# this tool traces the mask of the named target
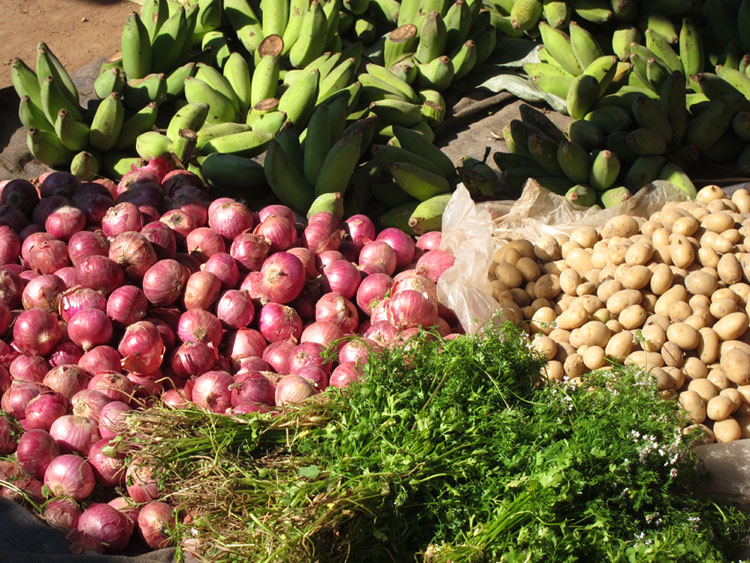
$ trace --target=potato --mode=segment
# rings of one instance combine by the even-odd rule
[[[622,284],[618,281],[614,279],[610,279],[605,281],[600,284],[597,290],[597,295],[600,299],[606,303],[612,295],[619,291],[623,289]]]
[[[663,224],[665,228],[671,231],[675,222],[681,218],[690,215],[684,210],[680,209],[675,206],[665,206],[659,214],[659,221]]]
[[[716,268],[719,277],[724,283],[729,284],[737,283],[742,280],[743,272],[742,267],[734,254],[725,254],[720,259]]]
[[[599,240],[599,235],[594,227],[584,226],[576,229],[570,234],[570,239],[578,243],[583,248],[593,248],[594,244]]]
[[[714,268],[718,266],[720,260],[720,256],[714,249],[707,246],[701,246],[698,250],[697,256],[699,263],[703,266]]]
[[[729,204],[731,200],[721,199],[711,201],[704,207],[711,213],[709,214],[717,213],[729,210],[730,208]]]
[[[504,283],[508,288],[517,288],[521,286],[524,280],[521,272],[510,263],[504,261],[497,264],[495,271],[496,279]]]
[[[729,387],[721,390],[719,396],[727,399],[730,403],[731,408],[733,413],[741,406],[743,402],[743,398],[737,389],[733,387]]]
[[[621,282],[624,288],[631,289],[641,289],[649,284],[652,274],[652,272],[646,266],[640,265],[630,265],[624,264],[619,267],[615,273],[615,279]]]
[[[532,348],[542,356],[545,360],[551,360],[555,357],[557,350],[557,345],[555,341],[548,336],[538,336],[532,340]]]
[[[683,363],[682,370],[685,376],[689,379],[702,379],[707,377],[708,369],[705,363],[698,358],[693,356],[688,356]]]
[[[681,368],[684,362],[684,354],[682,349],[678,345],[671,341],[667,341],[662,348],[661,355],[665,365],[675,367]]]
[[[591,256],[591,251],[581,248],[574,248],[569,253],[565,259],[568,264],[582,276],[584,276],[588,271],[592,269]]]
[[[515,264],[516,269],[522,274],[524,280],[528,282],[537,280],[541,274],[540,269],[535,259],[523,256]]]
[[[668,340],[676,344],[683,350],[693,350],[698,347],[700,340],[699,332],[695,329],[684,323],[677,322],[669,326],[666,332]]]
[[[557,317],[557,327],[567,330],[570,330],[581,327],[586,322],[590,319],[590,314],[581,306],[573,306],[562,312],[562,314]]]
[[[575,303],[581,306],[590,314],[592,314],[598,310],[605,306],[605,305],[597,296],[593,295],[583,295],[576,298]]]
[[[721,299],[711,303],[709,310],[710,314],[717,319],[720,319],[732,313],[735,313],[739,311],[740,307],[738,303],[735,299]]]
[[[583,363],[590,371],[604,367],[607,363],[604,351],[604,349],[599,346],[589,346],[582,355]]]
[[[674,276],[669,266],[665,264],[657,264],[652,271],[652,274],[650,280],[650,287],[652,292],[657,295],[663,295],[673,284]]]
[[[582,283],[577,287],[576,291],[576,295],[580,296],[591,295],[595,294],[596,290],[596,285],[591,282],[587,281]]]
[[[678,235],[669,248],[669,253],[673,264],[681,268],[686,268],[694,262],[695,258],[695,249],[685,236]]]
[[[674,388],[674,382],[672,379],[663,368],[654,366],[647,371],[655,378],[658,390],[662,391],[665,390]]]
[[[729,417],[733,411],[731,402],[726,398],[721,396],[717,396],[707,401],[706,409],[707,417],[712,420],[717,421],[723,420]]]
[[[704,378],[700,379],[693,379],[688,384],[688,390],[695,391],[706,402],[718,395],[719,390],[711,382]]]
[[[727,197],[723,189],[716,185],[707,185],[702,188],[697,192],[696,197],[696,202],[701,203],[707,204],[714,200],[721,199]]]
[[[617,359],[621,359],[627,357],[631,352],[633,348],[633,333],[629,331],[625,330],[620,332],[616,332],[612,334],[605,348],[605,354],[609,357]]]
[[[565,269],[570,268],[564,260],[558,260],[553,262],[547,262],[542,264],[541,267],[542,274],[551,274],[558,275]]]
[[[563,369],[567,377],[572,378],[580,377],[580,376],[588,371],[584,363],[581,355],[577,353],[569,354],[563,363]]]
[[[680,406],[685,410],[688,417],[691,420],[696,424],[700,424],[704,422],[706,418],[706,407],[705,402],[700,395],[693,391],[688,390],[681,393],[680,392],[678,401]]]
[[[670,231],[666,228],[662,227],[657,229],[656,229],[652,235],[652,243],[655,249],[669,246],[670,242]]]
[[[607,309],[614,315],[618,315],[626,308],[632,305],[637,305],[641,303],[642,299],[642,294],[638,290],[630,289],[624,289],[614,293],[606,302]]]
[[[560,291],[559,277],[554,274],[544,274],[538,278],[535,284],[535,293],[537,298],[553,299],[559,295]]]
[[[719,367],[715,367],[710,370],[706,376],[706,379],[712,383],[715,387],[721,391],[732,387],[733,383],[729,380],[723,370]]]
[[[605,324],[597,320],[593,320],[584,324],[579,330],[581,340],[584,345],[592,346],[605,347],[611,335],[610,331]]]
[[[566,330],[558,328],[554,328],[553,330],[549,332],[548,336],[553,339],[556,343],[569,342],[571,331]]]
[[[640,305],[631,305],[623,310],[619,315],[618,319],[623,327],[628,330],[633,330],[642,326],[648,316],[648,314],[644,308]]]
[[[619,265],[624,263],[627,252],[634,243],[629,239],[621,237],[614,237],[608,240],[608,244],[609,262],[615,265]]]
[[[531,258],[535,257],[534,249],[534,245],[530,241],[523,239],[515,239],[506,245],[518,252],[521,256]]]
[[[669,311],[673,304],[679,301],[686,301],[688,297],[687,291],[684,286],[679,285],[675,285],[660,296],[655,306],[654,311],[659,314],[669,316]]]
[[[610,259],[608,250],[604,249],[597,249],[595,248],[591,255],[591,261],[592,267],[596,269],[603,268],[610,263]]]
[[[617,319],[611,319],[605,322],[605,323],[610,330],[613,334],[621,332],[623,329],[622,325],[621,325]]]
[[[644,326],[641,332],[643,339],[641,346],[644,350],[652,352],[659,352],[666,341],[666,333],[660,326],[653,324]]]
[[[576,295],[576,290],[581,282],[581,276],[575,269],[570,268],[560,273],[559,278],[560,289],[567,294],[572,295]]]
[[[703,233],[699,240],[701,246],[706,246],[711,248],[719,254],[724,254],[730,252],[734,246],[732,242],[716,233],[710,230]]]
[[[625,359],[623,364],[628,365],[634,364],[645,370],[653,366],[660,367],[664,366],[664,362],[662,357],[659,353],[641,351],[641,350],[631,352]]]
[[[678,301],[673,303],[669,311],[669,317],[672,322],[683,322],[693,314],[692,308],[684,301]]]
[[[682,321],[696,330],[706,327],[707,323],[704,315],[694,313],[689,316]]]
[[[625,237],[629,237],[639,232],[639,227],[637,222],[633,217],[625,215],[620,215],[610,218],[601,229],[601,238],[610,238],[616,236]]]
[[[700,338],[699,343],[696,349],[699,357],[704,363],[709,364],[716,362],[719,355],[719,337],[711,327],[705,327],[698,330]]]
[[[535,292],[535,281],[527,281],[523,287],[523,291],[525,292],[529,302],[529,304],[535,299],[537,298]]]
[[[717,280],[711,275],[704,271],[701,270],[692,272],[686,277],[685,282],[686,289],[693,295],[711,295],[717,288]]]
[[[666,331],[670,324],[670,320],[667,315],[658,314],[654,313],[649,316],[644,324],[644,327],[652,325],[656,325],[662,328],[666,333]]]
[[[731,313],[718,320],[713,327],[714,330],[719,337],[720,338],[725,341],[738,339],[746,330],[748,326],[748,315],[744,312],[734,312],[736,313]]]
[[[554,323],[557,317],[553,309],[548,307],[542,307],[535,312],[531,320],[530,325],[532,332],[537,332],[548,336],[554,327]]]
[[[646,221],[641,225],[641,232],[648,237],[652,237],[653,233],[659,228],[663,228],[663,226],[660,222],[650,219]]]
[[[736,347],[721,352],[720,359],[721,368],[724,372],[729,380],[739,386],[750,385],[750,354],[744,349]]]
[[[601,269],[599,274],[598,281],[601,283],[610,279],[614,279],[614,273],[616,270],[616,265],[609,263],[605,267]]]
[[[746,305],[750,300],[750,284],[739,282],[741,283],[731,284],[728,289],[730,289],[738,298],[741,305]]]
[[[734,227],[734,221],[731,215],[725,211],[719,211],[721,212],[712,213],[706,216],[701,222],[700,226],[709,231],[720,233]]]
[[[750,385],[741,385],[737,387],[737,390],[740,394],[743,404],[750,405]]]
[[[672,224],[672,232],[678,234],[686,236],[693,236],[701,225],[693,215],[679,218]]]
[[[556,381],[561,382],[564,378],[564,373],[563,364],[559,361],[554,360],[549,362],[548,362],[546,366],[542,368],[542,373],[548,380],[552,381]]]
[[[561,249],[560,245],[555,238],[549,235],[542,235],[539,239],[534,247],[534,255],[539,260],[547,262],[561,259]]]
[[[671,366],[666,366],[666,365],[661,368],[669,375],[673,382],[673,388],[678,390],[682,388],[685,381],[685,377],[681,370],[681,369]]]
[[[531,298],[525,290],[520,288],[511,288],[509,291],[513,298],[513,301],[520,307],[524,307],[528,306],[531,302]]]
[[[737,228],[730,228],[720,233],[720,236],[730,241],[734,245],[740,244],[743,241],[744,237]]]
[[[574,240],[570,240],[561,245],[562,258],[567,261],[568,256],[572,250],[579,250],[584,248]]]
[[[558,315],[562,313],[562,311],[567,310],[571,305],[577,298],[577,296],[565,294],[559,295],[559,297],[554,307],[553,307]]]
[[[716,422],[714,422],[713,431],[717,442],[724,443],[739,440],[742,436],[742,429],[736,419],[730,417]]]

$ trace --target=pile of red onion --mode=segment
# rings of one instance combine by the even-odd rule
[[[44,484],[55,498],[46,503],[43,517],[53,525],[71,530],[83,545],[112,553],[123,549],[135,535],[154,549],[170,544],[165,531],[175,523],[175,510],[160,500],[163,490],[147,460],[129,461],[111,445],[119,424],[128,413],[160,400],[177,409],[192,404],[215,413],[277,412],[285,405],[299,403],[331,386],[343,388],[358,380],[372,351],[400,343],[424,326],[445,335],[462,332],[453,313],[437,303],[437,279],[454,261],[440,246],[440,232],[428,233],[416,240],[394,227],[377,232],[372,220],[362,214],[343,220],[328,212],[318,212],[305,223],[288,207],[272,204],[256,212],[229,197],[212,200],[199,178],[183,170],[169,170],[161,160],[127,174],[117,185],[110,181],[82,182],[66,172],[49,173],[32,182],[20,179],[0,183],[0,406],[0,477],[40,501]],[[17,499],[17,489],[0,488],[1,495]],[[336,355],[323,354],[333,346]]]

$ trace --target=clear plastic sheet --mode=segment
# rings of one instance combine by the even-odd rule
[[[647,217],[670,201],[683,201],[687,199],[685,193],[668,182],[658,181],[643,188],[619,206],[607,209],[576,206],[565,198],[540,187],[538,183],[530,178],[517,201],[474,203],[467,189],[459,185],[447,206],[443,216],[441,249],[452,251],[456,258],[454,266],[443,273],[438,283],[438,295],[441,302],[455,311],[464,329],[470,333],[489,320],[501,306],[491,296],[488,274],[494,252],[508,240],[525,239],[535,243],[543,235],[566,234],[581,226],[602,227],[610,217],[622,214]]]

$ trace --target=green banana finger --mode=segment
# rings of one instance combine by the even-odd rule
[[[90,126],[89,139],[90,146],[94,149],[101,151],[107,151],[113,148],[120,134],[124,120],[124,110],[120,94],[116,93],[112,93],[106,98],[102,100],[96,110]]]
[[[215,90],[204,81],[194,77],[186,77],[184,83],[184,93],[188,102],[192,104],[199,104],[203,103],[209,105],[209,110],[205,120],[207,124],[236,121],[237,117],[237,113],[231,101],[222,94]]]
[[[538,27],[545,47],[558,64],[571,74],[576,76],[582,73],[583,69],[576,58],[568,35],[559,29],[553,28],[544,22],[539,22]]]
[[[208,114],[209,108],[208,104],[204,103],[188,103],[178,109],[169,122],[166,131],[166,136],[174,143],[178,136],[180,130],[187,129],[197,131],[202,127]]]
[[[590,65],[596,59],[604,55],[604,52],[594,37],[585,29],[576,22],[571,21],[568,29],[572,50],[577,61],[580,67],[584,69]]]
[[[140,110],[124,121],[119,135],[114,147],[116,149],[128,149],[134,145],[138,136],[143,133],[152,130],[156,122],[158,104],[151,102]]]
[[[19,110],[18,114],[20,123],[27,129],[35,128],[50,133],[54,133],[54,126],[50,123],[42,109],[35,105],[29,96],[25,95],[20,97],[19,106]]]
[[[441,194],[428,199],[419,203],[411,214],[408,220],[408,224],[415,233],[419,235],[428,232],[441,230],[443,212],[453,194]]]
[[[579,184],[570,188],[563,196],[572,203],[580,206],[589,207],[596,204],[598,195],[596,191],[588,185],[583,184]]]
[[[556,152],[556,157],[560,168],[566,177],[575,184],[585,183],[588,179],[591,166],[590,157],[588,151],[576,143],[568,141],[560,143]]]
[[[451,191],[451,186],[449,181],[445,177],[430,171],[421,168],[409,163],[395,163],[390,166],[390,170],[398,186],[407,193],[418,200],[423,201],[440,194]]]
[[[89,145],[89,126],[72,118],[65,109],[59,110],[57,119],[54,126],[55,133],[65,147],[74,152],[84,151]]]
[[[599,195],[604,208],[611,208],[621,204],[632,196],[631,192],[624,186],[619,186],[605,191]]]
[[[100,165],[98,158],[92,153],[85,151],[81,151],[74,156],[70,163],[70,172],[82,181],[93,181],[99,173]]]
[[[265,195],[266,190],[258,190],[259,186],[266,185],[266,180],[263,167],[264,166],[251,159],[235,155],[217,153],[213,153],[200,160],[202,175],[207,183],[219,190],[239,195],[248,199],[255,199],[256,195],[260,196]]]
[[[385,123],[409,127],[417,124],[423,119],[419,105],[409,102],[398,100],[385,99],[370,103],[369,109]]]
[[[41,100],[40,81],[35,72],[20,58],[16,58],[12,60],[11,69],[11,77],[13,86],[19,98],[27,95],[36,108],[42,108]]]
[[[239,52],[234,52],[229,54],[223,68],[223,76],[231,87],[239,105],[239,116],[246,115],[252,105],[252,78],[249,66],[246,59]]]
[[[358,163],[363,150],[363,142],[365,138],[365,129],[359,128],[345,135],[332,145],[321,165],[314,186],[314,194],[317,196],[324,193],[339,192],[345,194],[352,175]]]
[[[44,42],[37,44],[37,75],[40,80],[49,75],[53,77],[72,105],[79,106],[79,93],[73,80],[67,71],[59,60],[48,46]]]
[[[277,138],[269,143],[264,164],[264,170],[266,179],[273,192],[280,201],[300,213],[305,213],[309,208],[314,198],[314,188],[304,177],[301,171],[293,164],[294,160],[282,147]]]
[[[254,129],[252,130],[239,132],[213,138],[208,141],[202,146],[201,151],[205,153],[218,152],[224,154],[231,154],[239,156],[250,157],[256,156],[264,151],[267,145],[273,139],[274,134]]]
[[[303,172],[305,177],[311,185],[315,184],[320,168],[333,143],[331,128],[332,124],[330,118],[329,105],[320,105],[315,108],[312,114],[305,131],[305,136],[302,146],[304,155],[303,162]]]
[[[599,82],[592,76],[585,74],[581,74],[574,79],[568,92],[566,99],[566,104],[569,115],[576,119],[582,119],[593,107],[599,95]]]
[[[74,156],[73,152],[66,148],[55,134],[33,128],[27,130],[27,147],[34,158],[40,162],[54,168],[68,165]]]
[[[659,179],[667,180],[682,190],[694,201],[697,193],[695,186],[686,173],[678,166],[672,162],[667,162],[662,169],[659,175]]]
[[[393,131],[399,145],[403,148],[412,152],[420,155],[431,162],[433,167],[439,168],[445,177],[451,179],[455,177],[455,167],[453,163],[447,155],[437,147],[430,142],[421,134],[409,128],[398,126],[394,126]]]
[[[592,162],[588,184],[596,190],[601,192],[606,190],[613,185],[619,174],[621,166],[620,161],[614,153],[606,149],[597,153]]]

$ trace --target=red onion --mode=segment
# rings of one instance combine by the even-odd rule
[[[372,323],[368,329],[363,333],[363,337],[374,342],[381,347],[388,347],[392,343],[396,336],[398,331],[394,326],[387,321],[377,321]]]
[[[0,197],[0,203],[8,205],[19,210],[27,216],[31,214],[39,201],[39,196],[37,191],[33,184],[27,179],[11,179],[2,189]]]
[[[395,251],[397,258],[397,269],[403,268],[412,262],[414,258],[416,246],[414,238],[397,228],[390,227],[383,230],[377,235],[376,240],[386,242]]]
[[[359,256],[360,248],[355,245],[352,241],[345,239],[340,242],[339,251],[343,256],[345,260],[352,262],[356,262]]]
[[[167,173],[162,179],[160,183],[161,187],[168,196],[173,196],[177,190],[188,188],[195,188],[196,193],[202,193],[204,190],[204,185],[201,179],[195,174],[183,169],[176,169]]]
[[[143,179],[133,183],[125,190],[120,190],[115,199],[115,203],[126,202],[130,202],[137,206],[145,205],[159,207],[164,203],[164,192],[158,182],[152,179],[147,180]]]
[[[252,271],[258,271],[267,257],[271,247],[271,243],[265,238],[259,235],[248,232],[242,232],[232,242],[229,253],[244,273]]]
[[[315,320],[315,309],[317,301],[320,296],[320,290],[319,286],[311,284],[309,285],[306,284],[299,296],[292,301],[288,305],[297,311],[297,312],[303,321],[305,323]]]
[[[158,260],[169,259],[173,259],[176,252],[176,240],[174,231],[161,221],[152,221],[144,226],[140,232],[151,244],[157,256]]]
[[[220,322],[216,316],[209,312],[201,309],[193,309],[187,311],[181,315],[178,323],[177,334],[180,339],[184,342],[202,342],[208,344],[218,351],[223,335],[223,331]]]
[[[107,300],[106,309],[106,314],[116,326],[123,327],[144,319],[148,311],[148,301],[143,291],[138,287],[130,285],[126,285],[116,289],[112,292]]]
[[[17,434],[19,430],[16,424],[12,423],[8,416],[0,415],[0,455],[4,456],[12,454],[16,450],[17,444]]]
[[[404,290],[415,290],[421,293],[427,298],[437,303],[438,299],[437,292],[437,285],[434,281],[427,277],[418,273],[417,270],[404,270],[394,277],[393,284],[391,291],[391,297]]]
[[[229,387],[234,381],[233,377],[226,371],[208,371],[195,380],[195,384],[192,390],[192,401],[201,407],[215,413],[224,413],[231,405],[231,392]]]
[[[152,308],[151,312],[160,316],[158,317],[148,317],[143,320],[150,322],[155,325],[162,338],[163,343],[167,352],[171,352],[177,345],[177,340],[176,331],[181,311],[175,308]]]
[[[144,274],[143,281],[143,290],[149,302],[157,306],[166,306],[174,304],[181,297],[190,272],[174,259],[164,259],[157,262]]]
[[[389,244],[381,240],[376,240],[367,243],[363,246],[359,254],[358,261],[359,265],[364,268],[368,268],[369,273],[375,273],[379,272],[389,275],[393,274],[396,269],[398,259],[396,253]]]
[[[295,224],[297,220],[295,213],[292,209],[287,206],[280,204],[272,204],[262,208],[258,213],[259,221],[263,221],[272,216],[276,216],[287,219],[291,224]]]
[[[450,252],[439,250],[431,250],[424,253],[417,262],[416,267],[418,273],[427,277],[436,283],[444,271],[453,266],[455,258]]]
[[[138,518],[138,526],[142,536],[147,545],[153,549],[164,549],[173,544],[169,534],[176,527],[176,520],[172,508],[166,503],[157,501],[153,501],[144,506],[140,511]]]
[[[316,257],[316,266],[319,271],[321,271],[326,267],[336,261],[341,260],[346,260],[345,256],[340,251],[336,250],[331,250],[320,253]]]
[[[111,401],[116,401],[129,402],[133,393],[134,386],[124,375],[114,372],[103,372],[94,376],[89,382],[87,388],[91,390],[96,390],[102,393]]]
[[[0,408],[7,414],[14,415],[17,419],[22,420],[25,415],[25,410],[29,402],[41,392],[44,388],[42,385],[31,382],[16,380],[5,390],[0,401]]]
[[[430,231],[422,235],[417,239],[416,246],[419,249],[426,251],[439,249],[441,244],[442,234],[440,231]]]
[[[0,267],[0,298],[10,309],[15,309],[21,307],[21,298],[24,287],[24,284],[20,277],[8,267]]]
[[[333,371],[329,379],[329,385],[333,387],[344,388],[349,386],[353,382],[358,381],[361,374],[361,368],[354,362],[341,362]]]
[[[71,204],[71,200],[66,197],[61,195],[55,195],[41,199],[32,212],[32,222],[39,225],[44,225],[48,216],[56,209],[62,206]]]
[[[128,326],[118,346],[118,351],[123,358],[121,363],[125,370],[141,374],[151,373],[158,369],[161,364],[165,351],[164,343],[156,326],[150,322],[143,320]]]
[[[69,405],[68,401],[62,394],[52,391],[44,391],[39,394],[29,401],[26,406],[24,411],[25,417],[25,427],[28,429],[40,429],[48,431],[54,421],[63,415],[67,414]]]
[[[175,253],[175,260],[187,269],[188,273],[194,273],[202,269],[202,265],[198,259],[186,253],[180,252]]]
[[[17,262],[21,249],[21,241],[17,233],[7,226],[0,226],[0,265],[3,265]]]
[[[229,254],[221,252],[215,254],[208,259],[201,269],[205,271],[210,272],[217,276],[221,282],[221,286],[223,290],[231,289],[236,287],[239,281],[240,274],[238,266],[235,260]]]
[[[44,509],[42,517],[50,526],[67,530],[72,530],[77,528],[78,522],[82,511],[79,505],[73,498],[66,497],[52,499],[45,503]]]
[[[89,451],[88,460],[94,472],[96,480],[102,485],[106,487],[112,487],[125,485],[125,475],[126,469],[125,460],[125,456],[116,452],[109,439],[101,439],[91,446]]]
[[[4,367],[0,365],[0,393],[3,393],[9,389],[12,383],[12,379],[11,378],[8,370]],[[2,355],[6,355],[11,354],[11,349],[4,341],[0,341],[3,344],[0,344],[0,352],[2,352]]]
[[[90,374],[78,366],[73,364],[63,364],[52,369],[45,375],[43,382],[48,388],[61,394],[68,400],[76,393],[87,386],[90,379]]]
[[[95,347],[84,354],[78,362],[79,366],[94,376],[102,372],[121,372],[121,357],[118,351],[112,347],[107,345]]]
[[[241,328],[246,327],[253,321],[255,314],[254,306],[250,297],[247,292],[239,290],[231,289],[223,293],[217,304],[216,311],[217,317],[226,328]]]
[[[228,200],[217,205],[213,204],[209,207],[208,226],[229,241],[244,231],[253,227],[254,219],[252,211],[243,204],[232,200]]]
[[[268,405],[260,403],[241,403],[236,406],[228,409],[226,414],[239,415],[247,414],[255,412],[268,413],[273,411],[272,407]]]
[[[55,239],[40,242],[33,247],[29,253],[29,266],[36,272],[40,274],[52,274],[57,270],[70,264],[69,259],[67,246],[65,242]]]
[[[98,430],[102,439],[111,439],[117,436],[117,431],[118,427],[124,424],[125,416],[134,410],[128,404],[118,401],[111,401],[103,407],[99,414],[99,423]]]
[[[77,392],[71,397],[70,402],[72,407],[71,411],[73,415],[93,420],[97,422],[102,408],[112,400],[98,390],[88,388]]]
[[[296,370],[296,374],[308,380],[316,391],[317,392],[322,392],[328,385],[328,374],[321,368],[312,364],[306,364]]]
[[[100,194],[93,194],[83,200],[74,197],[73,203],[83,212],[88,224],[91,225],[100,226],[108,211],[114,204],[111,197]]]
[[[290,374],[282,376],[277,382],[275,393],[275,404],[279,406],[289,404],[300,403],[315,393],[315,389],[309,380],[299,375]]]
[[[263,292],[270,301],[283,304],[289,303],[300,294],[304,286],[306,276],[302,262],[295,256],[287,252],[278,252],[268,257],[261,268],[262,279],[261,286]]]
[[[340,218],[329,211],[320,211],[310,216],[308,220],[308,224],[311,223],[324,222],[336,226],[340,225]]]
[[[104,235],[110,238],[114,237],[119,234],[129,231],[140,231],[143,225],[142,215],[134,203],[126,202],[121,202],[109,208],[101,222],[102,231]]]
[[[108,504],[122,513],[126,518],[130,530],[133,531],[137,522],[138,514],[140,513],[141,507],[135,504],[133,500],[126,497],[120,496],[114,498],[107,503]]]
[[[331,322],[337,325],[347,334],[354,332],[359,324],[359,316],[355,305],[349,300],[339,293],[332,292],[323,295],[318,301],[315,307],[315,320]]]
[[[56,239],[53,236],[46,232],[42,231],[40,232],[35,232],[27,236],[23,241],[21,248],[21,253],[22,263],[29,265],[29,256],[32,249],[42,242]]]
[[[254,329],[244,328],[228,333],[224,348],[224,353],[228,355],[234,362],[250,356],[260,356],[267,345],[266,338],[258,331]]]
[[[68,172],[58,171],[47,174],[44,178],[40,177],[39,193],[42,198],[47,198],[54,195],[63,195],[70,198],[76,189],[80,188],[81,184],[80,180],[72,174]]]
[[[189,402],[182,391],[177,389],[171,389],[166,391],[165,391],[162,397],[163,402],[173,408],[178,409],[183,409],[189,407]]]
[[[271,366],[259,356],[249,356],[240,359],[236,370],[239,374],[240,371],[245,372],[252,372],[271,371]]]
[[[80,515],[77,530],[86,536],[99,542],[109,551],[117,551],[125,548],[130,540],[132,530],[123,514],[115,508],[103,503],[93,503]]]
[[[38,479],[43,479],[46,470],[52,460],[60,454],[59,447],[52,435],[44,429],[32,429],[25,432],[21,437],[18,443],[16,454],[20,468],[28,475]]]
[[[77,364],[84,353],[83,349],[71,341],[64,341],[54,348],[51,353],[47,356],[51,369],[52,368],[65,364]]]
[[[366,243],[375,239],[376,231],[374,224],[370,218],[363,214],[356,214],[345,220],[345,225],[351,239],[357,248],[361,248]]]
[[[353,299],[361,282],[362,278],[355,265],[347,260],[338,260],[330,264],[323,269],[322,281],[324,289],[328,292],[336,292],[341,294],[348,299]]]
[[[197,225],[194,218],[190,215],[181,210],[173,209],[164,213],[159,220],[173,230],[176,240],[183,244],[188,234],[197,227]]]
[[[356,300],[357,304],[366,315],[370,315],[375,304],[385,298],[392,286],[393,280],[389,275],[382,273],[375,273],[367,276],[363,279],[356,293]]]
[[[204,262],[211,256],[217,253],[226,251],[226,246],[223,238],[215,231],[206,227],[200,227],[187,234],[186,241],[187,252],[194,256],[202,262]]]
[[[342,233],[336,224],[323,220],[311,221],[305,228],[303,234],[303,242],[306,247],[316,254],[326,251],[338,249],[341,241],[341,237]]]
[[[339,342],[345,335],[341,328],[332,323],[323,321],[319,322],[317,321],[308,325],[304,330],[300,338],[300,342],[314,342],[320,344],[326,348],[336,343],[340,347],[341,343]]]
[[[83,212],[79,209],[71,205],[64,205],[59,207],[49,214],[45,222],[45,229],[56,238],[65,241],[69,240],[71,236],[85,228],[86,224],[86,218]]]
[[[184,342],[174,353],[171,360],[171,367],[176,377],[186,378],[190,376],[199,376],[213,368],[216,361],[216,352],[206,344],[201,342]]]
[[[324,345],[313,342],[303,342],[295,347],[292,353],[288,369],[288,373],[300,373],[300,369],[308,365],[313,365],[322,369],[325,374],[330,374],[332,367],[331,361],[324,358],[323,355],[325,349]]]
[[[97,290],[105,295],[107,295],[117,288],[123,285],[125,276],[123,269],[114,261],[107,257],[95,255],[85,259],[75,267],[75,277],[76,283],[82,286]]]
[[[144,275],[157,261],[156,252],[148,239],[138,232],[126,231],[115,236],[112,240],[109,250],[108,257],[122,268],[127,278],[138,281],[142,280]]]
[[[275,405],[275,387],[271,380],[262,374],[257,373],[245,373],[237,374],[231,386],[231,406],[235,407],[240,404],[251,403],[259,403],[271,406]]]
[[[41,309],[31,309],[21,313],[17,318],[13,327],[13,334],[14,344],[20,352],[30,354],[46,355],[62,340],[62,330],[57,316]]]
[[[258,327],[262,335],[271,343],[281,340],[293,339],[298,340],[302,333],[302,320],[296,311],[290,307],[274,302],[270,302],[263,306],[260,311],[258,318]]]
[[[68,324],[68,336],[74,343],[82,347],[86,352],[95,346],[107,344],[112,337],[113,330],[112,323],[106,313],[97,309],[88,309],[76,313],[71,319]]]
[[[262,285],[263,276],[260,271],[254,271],[248,273],[240,286],[240,290],[247,292],[252,300],[255,307],[259,307],[268,300],[263,292]]]
[[[17,488],[21,490],[27,496],[41,502],[45,495],[42,494],[43,483],[37,479],[28,477],[20,468],[16,462],[8,460],[0,460],[0,480],[11,483]],[[16,502],[23,502],[25,498],[24,494],[20,493],[13,489],[0,486],[0,497]]]
[[[349,362],[355,362],[364,365],[368,360],[373,351],[379,350],[380,346],[363,338],[354,338],[346,342],[341,348],[338,355],[338,360],[340,363]]]
[[[7,331],[10,326],[12,319],[11,311],[7,304],[3,301],[0,301],[0,336],[4,335]]]
[[[53,274],[40,275],[29,281],[24,289],[22,296],[23,305],[25,309],[30,309],[34,308],[52,312],[56,312],[59,306],[60,299],[65,287],[63,280]],[[2,322],[0,322],[0,334],[4,332]]]
[[[185,286],[184,299],[184,304],[186,309],[203,309],[208,310],[218,298],[221,291],[221,281],[212,273],[204,271],[199,271],[190,275]]]
[[[281,340],[270,344],[265,349],[262,354],[262,359],[270,365],[276,373],[283,374],[288,374],[292,355],[297,344],[287,340]]]
[[[75,285],[75,271],[74,267],[70,266],[66,266],[55,271],[53,275],[54,275],[62,280],[64,289],[68,289],[74,285]],[[29,269],[28,272],[32,272]]]
[[[415,290],[402,290],[391,297],[388,306],[388,320],[398,329],[405,329],[415,327],[429,327],[435,324],[438,316],[438,310],[436,302],[423,295],[422,293]]]
[[[64,415],[52,423],[49,432],[55,440],[62,453],[75,453],[86,456],[91,446],[101,438],[98,432],[98,423],[91,419],[74,415]]]
[[[0,204],[0,226],[6,226],[17,233],[22,231],[29,223],[28,218],[18,209],[5,204]]]
[[[298,237],[295,224],[284,217],[276,216],[269,216],[258,224],[253,231],[256,235],[260,236],[269,241],[271,252],[285,251],[294,246],[297,241]]]
[[[307,280],[308,279],[315,279],[320,273],[317,266],[316,260],[316,256],[309,248],[301,247],[292,247],[287,252],[299,258],[302,263],[305,270]]]
[[[59,309],[61,317],[65,322],[69,322],[78,312],[91,309],[106,310],[107,298],[94,289],[78,286],[65,291],[61,296]]]

